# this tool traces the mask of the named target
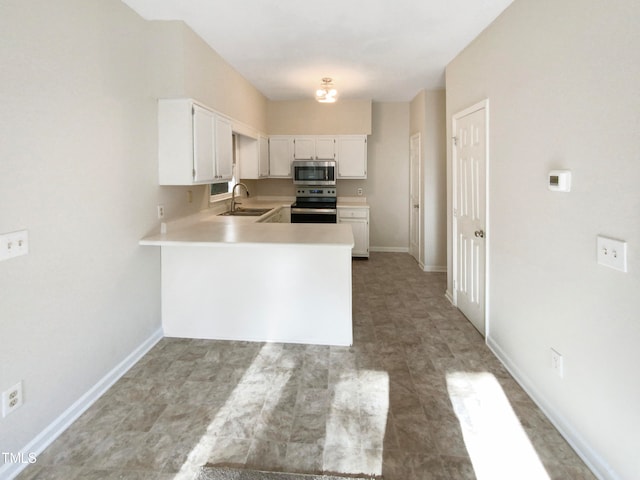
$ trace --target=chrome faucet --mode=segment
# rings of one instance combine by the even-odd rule
[[[235,197],[235,195],[236,187],[241,186],[245,189],[248,198],[250,194],[247,187],[244,183],[237,183],[233,186],[232,190],[231,211],[235,211],[236,207],[237,204],[241,204],[241,202],[236,202]]]

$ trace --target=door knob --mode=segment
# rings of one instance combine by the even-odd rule
[[[474,232],[475,237],[482,238],[484,238],[484,232],[483,230],[479,230]]]

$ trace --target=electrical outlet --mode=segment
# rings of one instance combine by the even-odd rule
[[[551,367],[556,373],[560,378],[563,378],[563,358],[561,354],[552,348],[550,349],[551,355]]]
[[[165,213],[164,209],[164,205],[161,205],[161,204],[157,206],[157,215],[158,219],[160,219],[164,218]]]
[[[28,230],[22,230],[0,235],[0,261],[23,255],[27,255],[29,250],[28,239]]]
[[[5,417],[21,406],[23,403],[23,399],[22,380],[15,385],[7,390],[2,394],[2,416]]]
[[[597,238],[597,263],[623,272],[627,272],[627,263],[626,259],[627,253],[627,244],[623,241],[605,237],[599,235]]]
[[[363,188],[359,187],[358,189],[357,187],[357,194],[358,196],[362,196],[363,194]]]

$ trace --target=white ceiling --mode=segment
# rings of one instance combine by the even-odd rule
[[[410,101],[422,88],[431,89],[444,87],[444,67],[514,0],[213,0],[122,0],[147,20],[183,20],[219,54],[269,99],[284,100],[312,98],[323,76],[333,77],[340,98],[369,99],[376,101]]]

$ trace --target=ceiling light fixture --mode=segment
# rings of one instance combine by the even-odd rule
[[[316,100],[321,103],[333,103],[336,101],[337,91],[334,87],[332,82],[332,78],[328,77],[324,77],[322,80],[321,87],[316,92]]]

